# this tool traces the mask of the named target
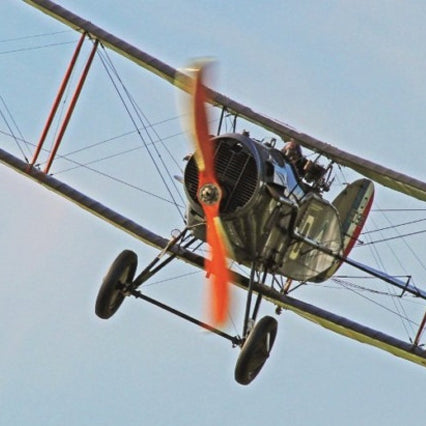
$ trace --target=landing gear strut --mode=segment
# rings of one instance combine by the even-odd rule
[[[256,266],[253,262],[248,291],[245,318],[244,316],[243,337],[241,351],[237,360],[234,375],[236,381],[240,384],[247,385],[253,381],[260,371],[268,358],[275,340],[277,332],[277,321],[273,318],[269,316],[264,317],[255,323],[262,297],[263,296],[259,293],[250,319],[251,304],[255,281]],[[262,285],[265,281],[266,277],[266,270],[261,279]]]
[[[235,379],[239,384],[247,385],[253,381],[263,367],[271,352],[277,333],[277,321],[272,317],[266,316],[256,322],[262,296],[259,291],[256,300],[252,302],[256,281],[264,285],[266,278],[266,271],[261,272],[256,267],[256,263],[253,263],[248,289],[242,337],[232,336],[226,333],[147,296],[137,290],[144,282],[169,263],[176,256],[169,253],[168,257],[161,259],[172,245],[184,240],[186,229],[171,240],[164,250],[135,278],[137,266],[137,256],[133,251],[127,250],[122,251],[112,264],[105,277],[99,291],[96,302],[95,311],[97,316],[103,319],[107,319],[113,316],[117,311],[126,297],[131,295],[146,301],[231,341],[233,346],[238,346],[242,349],[237,360],[234,375]],[[196,239],[192,238],[183,245],[185,248],[190,246]]]
[[[134,279],[137,263],[137,257],[135,253],[129,250],[123,251],[114,261],[104,279],[98,294],[96,302],[95,311],[96,315],[103,319],[107,319],[114,315],[122,303],[125,297],[130,296],[146,301],[158,307],[199,326],[228,340],[235,346],[241,346],[242,342],[241,338],[237,336],[232,336],[208,324],[203,322],[143,294],[138,289],[145,281],[169,263],[176,256],[172,254],[161,262],[159,261],[166,252],[168,248],[175,244],[184,237],[186,230],[171,239],[169,243],[161,253]],[[183,246],[187,249],[196,239],[192,238]]]
[[[133,251],[127,250],[122,251],[112,264],[105,277],[98,293],[95,308],[95,312],[97,316],[103,319],[108,319],[114,315],[121,305],[125,297],[131,295],[140,285],[174,259],[175,255],[171,254],[161,262],[160,261],[169,248],[185,238],[187,231],[187,227],[181,232],[172,238],[165,247],[143,271],[135,278],[137,266],[137,256]],[[183,246],[186,247],[193,243],[195,239],[193,238]]]

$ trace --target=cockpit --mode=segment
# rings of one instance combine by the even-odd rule
[[[269,152],[269,163],[273,166],[272,179],[272,183],[282,189],[283,195],[289,198],[295,198],[298,200],[302,199],[306,192],[302,187],[300,183],[300,180],[294,167],[289,161],[287,161],[281,152],[275,149],[271,149]]]

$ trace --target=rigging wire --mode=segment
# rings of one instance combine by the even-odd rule
[[[0,94],[0,99],[6,112],[13,124],[18,133],[20,138],[17,137],[6,115],[3,112],[1,107],[0,110],[0,114],[4,121],[11,135],[19,149],[24,159],[28,163],[29,161],[23,150],[19,141],[20,140],[25,142],[25,138],[23,137],[22,133],[19,128],[4,99]],[[29,150],[27,143],[24,143],[28,150]]]
[[[387,283],[388,292],[387,290],[386,294],[392,294],[392,302],[394,306],[395,312],[401,319],[402,327],[403,327],[408,338],[413,335],[414,331],[411,322],[411,320],[407,320],[408,316],[403,305],[400,297],[396,294],[396,290],[391,286]],[[375,263],[379,269],[386,270],[380,255],[375,245],[371,240],[371,232],[367,230],[362,234],[370,241],[356,246],[369,245],[370,251]],[[388,243],[386,242],[393,255],[397,260],[400,264],[400,260]],[[339,170],[343,177],[345,182],[347,181],[344,176],[342,167],[338,166]],[[374,218],[370,215],[370,220],[374,222]],[[388,228],[394,228],[393,224],[389,221],[391,226]],[[382,233],[378,228],[376,231]],[[374,225],[377,229],[378,227],[375,223]],[[390,308],[383,307],[387,310]],[[410,334],[409,329],[412,329]],[[376,212],[379,209],[375,209]],[[354,292],[357,294],[359,292]]]
[[[426,221],[426,218],[422,218],[422,219],[413,220],[411,221],[402,223],[395,225],[388,226],[372,230],[363,232],[362,233],[361,235],[364,235],[378,232],[391,229],[395,229],[395,228],[409,225],[421,222]]]
[[[176,207],[181,218],[184,219],[182,211],[167,183],[160,169],[151,152],[147,147],[147,144],[145,139],[140,131],[135,119],[119,88],[117,84],[114,80],[106,60],[98,49],[98,54],[105,69],[119,97],[122,102],[124,107],[128,114],[142,142],[143,142],[152,161],[154,166],[156,169],[171,198],[173,203]],[[102,47],[106,57],[113,72],[116,78],[119,82],[122,88],[125,92],[127,96],[130,96],[125,86],[111,62],[108,56],[105,52],[103,45]],[[142,120],[135,107],[134,101],[130,98],[129,100],[136,114],[141,121]],[[173,178],[169,175],[169,176],[173,182]],[[165,167],[163,160],[162,162]]]
[[[403,318],[407,317],[407,314],[401,300],[400,299],[392,298],[392,301],[396,310],[400,313],[402,312],[401,317],[401,322],[404,329],[408,338],[414,334],[414,330],[412,326],[409,322],[405,322]],[[370,246],[371,252],[376,261],[376,263],[382,270],[386,270],[385,266],[381,257],[375,245]],[[407,273],[399,258],[396,254],[391,246],[388,243],[387,245],[393,256],[399,264],[404,273]],[[391,294],[396,294],[396,290],[387,283],[385,284]],[[372,222],[376,226],[373,217]],[[411,335],[409,330],[409,328],[411,329]]]
[[[174,275],[160,280],[154,281],[148,283],[144,283],[143,286],[144,288],[149,287],[150,287],[165,283],[165,282],[174,281],[178,279],[185,278],[191,276],[198,275],[204,271],[198,270],[190,272],[189,272],[178,275]]]
[[[132,184],[122,179],[115,177],[112,175],[90,167],[85,164],[80,163],[74,160],[67,158],[66,160],[77,165],[75,168],[84,168],[99,175],[121,184],[158,199],[166,202],[170,204],[176,205],[175,201],[166,198],[159,195],[143,189],[140,187]],[[178,207],[183,209],[184,206],[178,204]],[[60,158],[62,156],[57,156]],[[51,175],[57,175],[56,174]]]
[[[70,156],[90,149],[116,140],[124,137],[136,134],[138,130],[143,130],[140,128],[137,130],[133,130],[125,132],[110,138],[102,140],[86,146],[64,154],[64,157]],[[171,118],[165,119],[151,124],[147,127],[155,127],[160,125],[166,123],[176,120],[180,118],[180,116],[176,116]],[[151,143],[157,143],[165,140],[182,135],[184,132],[183,131],[167,136]],[[123,153],[127,153],[124,150]],[[150,143],[147,145],[152,145]]]
[[[79,153],[84,152],[90,149],[120,138],[131,135],[137,133],[137,130],[132,130],[113,137],[92,144],[67,153],[66,154],[58,155],[58,157],[67,161],[72,161],[68,159],[72,155]],[[161,139],[155,140],[146,144],[148,146],[159,143],[162,143],[167,140],[172,139],[185,134],[185,131],[180,131],[167,136],[163,136]],[[55,172],[55,175],[61,174],[77,168],[85,164],[93,164],[104,160],[111,157],[103,157],[105,158],[96,159],[91,161],[87,163],[77,163],[77,166],[64,169]],[[124,150],[112,155],[117,157],[123,155],[142,149],[147,147],[138,145],[137,147]],[[151,124],[151,127],[170,121],[177,119],[179,116],[168,119],[159,122]]]
[[[403,243],[417,261],[424,271],[426,271],[426,265],[413,249],[407,242],[405,238],[404,239],[405,235],[401,235],[398,230],[395,230],[395,231],[401,239]],[[391,222],[387,215],[383,214],[384,219],[391,225],[393,224]],[[424,231],[419,231],[418,233],[426,232],[426,230]],[[395,257],[399,260],[398,256]]]
[[[377,209],[373,209],[370,211],[375,212],[403,212],[426,211],[426,208],[387,208],[383,209],[379,208]]]
[[[360,243],[359,246],[366,246],[380,243],[398,239],[403,239],[406,237],[412,236],[424,233],[426,233],[426,229],[422,230],[404,234],[401,234],[396,236],[384,238],[367,242]]]
[[[158,141],[166,151],[179,170],[183,173],[182,167],[182,163],[179,163],[176,159],[172,154],[167,145],[163,143],[164,139],[160,137],[156,130],[154,126],[150,125],[144,125],[144,130],[148,135],[152,145],[155,147],[155,142],[153,138],[149,134],[148,130],[151,129],[157,139],[157,143]],[[129,92],[128,95],[134,105],[136,109],[144,120],[140,119],[142,123],[149,123],[149,121],[139,106],[135,101],[132,95]],[[160,152],[156,149],[155,149],[158,156],[162,162],[168,173],[168,169],[164,163],[161,156]],[[181,132],[182,135],[185,132]],[[179,193],[180,195],[180,191],[176,191]],[[125,88],[125,89],[127,93],[127,89]]]
[[[67,172],[75,169],[82,168],[111,180],[117,183],[121,184],[145,194],[166,202],[170,204],[175,204],[170,200],[160,196],[149,191],[145,190],[141,187],[132,184],[105,172],[99,170],[88,166],[88,164],[95,163],[103,160],[94,160],[88,163],[81,163],[67,157],[63,155],[58,154],[56,158],[62,159],[71,163],[76,166],[70,168],[58,171],[50,174],[53,176],[57,176],[58,174]],[[0,129],[0,134],[12,137],[12,134],[4,131]],[[30,146],[35,147],[35,144],[27,140],[21,140]],[[181,208],[184,208],[184,205],[180,205]],[[120,153],[116,155],[120,155],[124,153]],[[136,148],[141,150],[141,147]],[[45,152],[46,150],[44,147],[43,149]],[[19,138],[16,139],[20,140]]]
[[[42,33],[24,36],[0,40],[0,43],[5,43],[18,41],[31,39],[34,38],[39,38],[51,36],[60,34],[65,33],[74,33],[74,31],[70,29],[71,30],[64,30],[47,33]]]
[[[346,285],[359,290],[378,295],[381,295],[391,297],[400,298],[401,296],[397,294],[382,290],[378,290],[355,283],[347,280],[350,279],[360,279],[365,280],[372,279],[377,280],[377,277],[365,276],[359,276],[339,275],[335,275],[332,279],[337,281],[340,280],[344,281]]]
[[[350,284],[343,287],[350,290],[354,293],[369,301],[374,303],[379,306],[383,307],[384,309],[397,315],[401,319],[402,325],[406,334],[409,339],[414,333],[413,327],[411,323],[414,323],[409,318],[401,301],[400,296],[396,292],[394,288],[388,284],[387,285],[388,291],[385,292],[372,289],[365,289],[362,287],[355,284]],[[372,299],[362,294],[354,289],[357,288],[360,290],[367,290],[372,293],[377,294],[387,295],[387,296],[391,295],[391,298],[394,305],[394,310],[391,309],[382,304],[380,304]],[[375,246],[371,246],[373,258],[375,259],[375,263],[383,270],[385,270],[383,262],[382,262],[379,254],[377,251]],[[346,283],[343,280],[333,276],[330,280],[339,283]],[[411,329],[411,335],[408,329],[409,326]],[[303,264],[302,259],[297,260]],[[291,290],[294,291],[297,287]],[[319,284],[315,284],[316,287]],[[348,288],[350,287],[355,287],[353,288]]]
[[[159,151],[156,146],[152,137],[149,131],[150,129],[152,131],[156,138],[161,144],[177,167],[182,171],[181,164],[177,162],[177,161],[171,153],[167,146],[163,143],[162,139],[158,133],[155,128],[149,121],[147,117],[143,112],[128,89],[124,84],[112,62],[108,54],[104,48],[104,53],[109,64],[116,77],[120,83],[136,114],[141,124],[151,143],[151,145],[156,153],[164,169],[168,175],[171,182],[176,192],[179,196],[182,202],[185,203],[181,193],[177,187],[175,181],[172,176]],[[148,145],[144,140],[144,143],[148,151]]]
[[[10,50],[0,51],[0,55],[4,55],[8,54],[24,52],[33,50],[37,50],[47,48],[61,46],[73,44],[75,44],[75,41],[67,41],[65,42],[59,42],[46,44],[33,47],[29,47],[13,49]]]
[[[145,148],[145,146],[139,146],[120,151],[114,154],[95,159],[91,161],[84,163],[76,163],[77,165],[72,167],[66,168],[55,172],[55,176],[56,175],[70,171],[75,169],[79,167],[91,164],[99,163],[108,159],[122,156]],[[82,148],[67,154],[63,155],[58,155],[58,158],[61,158],[67,161],[73,161],[68,157],[71,155],[82,152],[87,148]],[[182,133],[178,133],[169,136],[161,138],[164,140],[173,138],[180,135]],[[96,143],[90,146],[90,147],[94,147],[95,145],[99,145],[107,142],[112,139],[108,139],[108,140]],[[156,142],[146,144],[149,146]],[[120,137],[112,138],[113,139],[117,139]],[[129,133],[136,133],[133,131]]]
[[[399,311],[395,311],[384,305],[365,295],[355,290],[356,286],[352,283],[347,283],[346,281],[336,278],[332,278],[332,281],[342,286],[346,289],[352,292],[374,304],[393,314],[397,315],[400,318],[410,324],[410,326],[418,326],[419,324],[408,317],[404,312],[403,316]]]
[[[336,173],[336,177],[339,182],[342,186],[347,186],[348,182],[348,180],[345,175],[344,172],[343,168],[340,164],[336,163],[336,164],[338,168],[339,173],[340,171],[340,175]],[[342,179],[339,178],[341,177]]]

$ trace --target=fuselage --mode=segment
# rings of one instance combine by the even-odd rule
[[[314,278],[330,267],[334,260],[301,242],[295,238],[295,230],[310,238],[318,237],[334,250],[339,250],[341,246],[340,222],[335,207],[302,183],[293,166],[280,151],[269,145],[260,143],[244,134],[225,134],[211,139],[215,152],[215,170],[217,179],[223,191],[223,196],[220,206],[220,215],[230,245],[232,258],[239,263],[250,266],[254,263],[268,271],[300,280],[308,280]],[[205,230],[203,210],[197,198],[198,180],[198,170],[195,160],[191,156],[186,167],[184,179],[186,195],[188,199],[187,222],[196,237],[205,241]]]

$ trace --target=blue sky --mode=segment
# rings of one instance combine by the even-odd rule
[[[425,370],[376,349],[343,338],[286,312],[279,318],[279,334],[269,362],[253,384],[243,388],[234,382],[233,371],[238,352],[226,342],[148,305],[129,299],[111,321],[102,321],[94,316],[94,302],[102,277],[116,255],[126,247],[138,253],[141,267],[157,253],[3,166],[0,170],[2,296],[0,300],[0,334],[3,344],[0,353],[0,424],[63,425],[87,424],[208,425],[227,424],[356,425],[415,425],[422,415]],[[297,1],[259,3],[207,1],[128,1],[123,3],[106,0],[64,0],[60,4],[173,66],[184,67],[192,57],[218,58],[217,90],[320,139],[426,181],[424,141],[426,101],[426,55],[424,51],[426,7],[423,2]],[[58,157],[52,173],[164,236],[182,224],[175,206],[145,194],[144,189],[166,199],[168,195],[135,134],[107,141],[134,129],[97,57],[59,153],[64,155],[97,142],[105,142],[71,157],[79,163],[88,163],[129,149],[133,152],[90,164],[95,170],[132,183],[136,189],[105,178],[86,167],[78,167]],[[78,35],[21,1],[6,0],[0,3],[0,92],[26,140],[36,143]],[[163,122],[155,127],[178,162],[191,148],[181,129],[176,91],[171,86],[112,53],[112,61],[150,123]],[[294,296],[405,338],[401,323],[376,305],[368,303],[350,292],[316,286],[303,289]],[[192,314],[203,317],[204,275],[176,262],[147,288],[147,293]],[[380,263],[393,274],[412,273],[416,284],[426,286],[426,270],[413,254],[422,257],[422,234],[390,247],[380,246]],[[377,186],[375,208],[424,208],[424,204]],[[373,212],[368,225],[370,229],[422,218],[423,213],[386,214]],[[244,294],[235,290],[231,332],[239,333]],[[0,120],[1,147],[21,156],[3,121]],[[379,255],[361,247],[355,249],[352,256],[375,266]],[[425,306],[409,299],[406,308],[418,323]],[[346,169],[336,179],[337,187],[354,176]],[[174,174],[181,172],[164,151],[160,152]],[[273,314],[274,308],[265,304],[262,313]],[[256,137],[263,138],[262,129],[251,129]],[[34,147],[22,147],[29,157]]]

